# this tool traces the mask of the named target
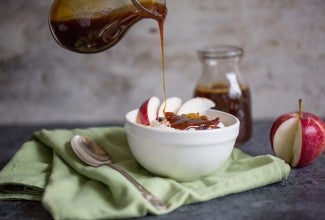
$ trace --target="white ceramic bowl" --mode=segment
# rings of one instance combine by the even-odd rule
[[[165,130],[139,124],[136,121],[138,110],[134,110],[126,114],[125,119],[125,128],[128,142],[132,153],[136,160],[146,169],[156,175],[172,178],[179,181],[190,181],[209,174],[218,168],[229,158],[239,132],[239,121],[236,117],[224,112],[209,109],[202,113],[211,118],[219,117],[221,121],[226,127],[222,128],[207,130],[177,130],[173,129]]]

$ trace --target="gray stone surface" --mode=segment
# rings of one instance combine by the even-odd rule
[[[298,169],[292,169],[287,179],[274,184],[252,190],[219,198],[211,200],[206,202],[183,206],[169,214],[160,216],[148,216],[139,219],[150,220],[186,220],[213,220],[217,219],[230,220],[234,219],[267,220],[271,219],[278,220],[307,220],[324,219],[320,217],[325,215],[325,153],[309,166]],[[73,128],[80,127],[99,126],[99,124],[58,124],[54,125],[22,126],[0,126],[0,149],[2,153],[0,155],[0,169],[5,165],[24,142],[31,136],[33,132],[42,128],[52,129],[59,128]],[[0,201],[0,220],[23,219],[51,219],[50,215],[40,202],[26,201]],[[272,122],[263,120],[264,121],[255,121],[252,139],[241,147],[243,151],[252,155],[272,154],[271,146],[268,139],[268,135]]]
[[[74,54],[59,47],[51,37],[47,23],[47,17],[52,0],[0,0],[0,124],[13,123],[29,123],[67,121],[121,121],[126,112],[137,107],[146,98],[153,95],[162,97],[159,39],[156,22],[149,20],[139,22],[117,46],[100,54],[90,55]],[[200,65],[195,51],[208,44],[235,44],[243,47],[246,53],[242,63],[242,71],[251,86],[253,101],[253,115],[254,119],[273,118],[285,112],[297,109],[298,98],[303,97],[305,110],[325,117],[325,104],[322,100],[325,92],[325,0],[268,0],[264,1],[254,0],[179,0],[175,1],[167,0],[169,13],[166,23],[166,62],[167,96],[181,96],[185,101],[192,96],[192,92],[200,73]]]

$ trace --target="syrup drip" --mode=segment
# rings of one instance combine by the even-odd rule
[[[214,129],[219,128],[218,124],[220,123],[220,119],[218,117],[212,120],[209,120],[206,115],[201,115],[194,113],[185,114],[181,115],[178,115],[172,112],[166,112],[165,114],[166,120],[170,123],[170,127],[180,130],[187,130],[191,129],[200,130]]]

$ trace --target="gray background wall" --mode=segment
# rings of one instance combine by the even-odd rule
[[[156,23],[150,20],[139,22],[118,45],[110,50],[99,54],[91,55],[74,54],[59,47],[51,37],[47,23],[47,18],[51,0],[1,0],[0,8],[0,124],[13,123],[36,123],[64,121],[121,121],[127,111],[135,108],[146,98],[153,95],[162,97],[159,38]],[[246,53],[241,67],[246,79],[250,83],[253,99],[253,115],[255,119],[274,118],[281,114],[298,108],[298,98],[303,98],[305,111],[309,111],[321,116],[325,116],[325,0],[319,0],[190,0],[167,0],[169,13],[166,23],[166,62],[167,96],[180,96],[185,100],[191,98],[195,83],[202,71],[195,51],[208,44],[235,44],[243,47]]]

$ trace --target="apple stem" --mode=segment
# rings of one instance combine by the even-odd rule
[[[303,118],[302,117],[302,113],[303,115],[302,110],[302,99],[299,99],[299,119]]]

